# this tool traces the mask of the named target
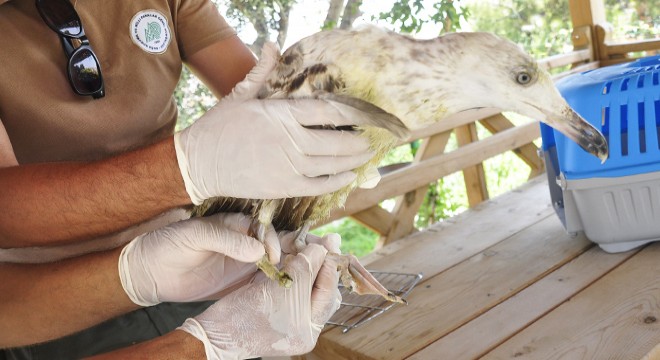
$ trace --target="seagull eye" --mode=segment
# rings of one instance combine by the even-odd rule
[[[516,80],[519,84],[524,85],[529,84],[532,79],[531,75],[527,72],[521,72],[517,74],[516,79]]]

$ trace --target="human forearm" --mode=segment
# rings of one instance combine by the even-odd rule
[[[0,348],[19,346],[41,342],[61,337],[89,327],[108,319],[139,308],[131,302],[122,288],[117,268],[117,263],[120,249],[92,254],[55,263],[34,265],[12,264],[0,264],[0,323]]]
[[[171,360],[186,359],[206,359],[204,348],[202,343],[191,335],[182,331],[175,330],[165,335],[155,339],[126,348],[117,350],[110,353],[100,355],[89,358],[91,360],[125,359],[130,360],[145,359],[164,360],[173,359]]]
[[[190,203],[178,167],[172,139],[169,138],[154,145],[101,161],[85,163],[55,163],[18,166],[0,169],[0,187],[3,191],[0,201],[2,212],[0,216],[0,248],[34,246],[72,242],[118,231],[144,221],[172,208]]]

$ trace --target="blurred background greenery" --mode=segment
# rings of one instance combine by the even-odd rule
[[[275,41],[283,48],[313,32],[336,28],[348,28],[364,23],[372,23],[414,36],[431,37],[454,31],[490,31],[519,44],[537,59],[570,51],[571,26],[567,0],[443,0],[439,1],[423,0],[369,1],[353,0],[213,0],[230,24],[236,28],[239,36],[257,55],[265,41]],[[618,40],[653,38],[660,37],[660,0],[605,0],[607,21],[614,27],[614,38]],[[469,208],[461,173],[455,173],[430,185],[424,202],[416,219],[416,227],[420,229],[457,214]],[[178,129],[185,128],[218,101],[188,69],[184,68],[175,96],[179,107]],[[518,186],[527,180],[529,169],[518,157],[509,152],[490,159],[484,164],[489,192],[491,198]],[[361,256],[373,250],[379,235],[347,217],[313,231],[318,234],[337,231],[343,237],[342,251]],[[412,161],[418,142],[394,149],[384,161],[384,165]],[[511,114],[504,114],[515,123],[530,121]],[[479,139],[491,134],[483,127],[478,127]],[[448,144],[448,151],[458,147],[453,137]],[[380,205],[389,210],[394,204],[390,199]]]

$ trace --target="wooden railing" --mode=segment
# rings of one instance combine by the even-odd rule
[[[533,142],[540,137],[538,121],[516,126],[496,109],[482,109],[461,113],[420,131],[414,133],[411,140],[422,139],[422,144],[412,163],[392,166],[383,175],[381,182],[373,189],[358,189],[349,196],[344,208],[336,210],[325,223],[344,217],[350,216],[381,235],[378,247],[399,239],[415,231],[415,217],[431,184],[446,176],[462,170],[470,208],[489,198],[483,166],[485,160],[511,150],[530,167],[530,178],[541,174],[544,170],[544,165]],[[610,42],[605,26],[597,26],[587,21],[585,25],[576,27],[571,35],[575,51],[538,60],[539,67],[548,70],[565,67],[570,68],[552,77],[556,80],[569,75],[618,62],[632,60],[629,54],[633,52],[660,50],[660,40],[651,40],[622,44]],[[446,146],[453,132],[460,147],[447,153]],[[394,211],[388,211],[379,206],[382,201],[395,198]],[[493,134],[483,139],[477,136],[477,122]],[[574,8],[586,8],[590,0],[570,0]],[[574,16],[572,21],[585,22]]]
[[[625,42],[616,42],[612,40],[612,29],[611,25],[604,23],[595,26],[595,30],[597,39],[598,53],[600,60],[601,66],[606,66],[618,63],[630,61],[634,59],[631,53],[645,52],[649,55],[652,53],[660,53],[660,39],[641,40]]]
[[[468,113],[463,113],[431,129],[412,138],[424,140],[413,162],[384,175],[377,187],[373,189],[358,189],[351,194],[344,208],[331,213],[330,221],[346,216],[351,216],[366,226],[382,235],[382,244],[396,240],[414,231],[414,219],[425,197],[429,184],[458,171],[463,171],[469,206],[473,206],[489,198],[482,162],[490,158],[512,150],[530,166],[531,177],[543,172],[543,163],[537,155],[538,149],[532,142],[540,136],[538,122],[533,122],[520,126],[515,126],[496,109],[482,109]],[[452,132],[455,132],[460,147],[450,152],[444,151]],[[476,121],[494,134],[484,139],[478,139],[476,132]],[[396,198],[396,203],[392,212],[387,211],[378,205],[382,200]]]

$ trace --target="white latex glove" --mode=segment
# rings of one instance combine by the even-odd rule
[[[325,257],[327,250],[320,245],[310,244],[298,255],[291,255],[286,258],[284,269],[294,280],[290,290],[280,286],[275,281],[262,277],[223,298],[196,317],[187,319],[179,329],[188,332],[204,343],[207,359],[240,359],[264,356],[287,356],[306,353],[312,350],[324,325],[339,307],[342,299],[338,289],[338,275],[335,263]]]
[[[341,252],[340,248],[341,244],[341,235],[336,233],[329,233],[325,234],[321,237],[311,233],[306,233],[305,244],[317,244],[321,245],[329,252],[340,254]],[[295,244],[295,240],[298,234],[298,231],[282,231],[278,233],[282,254],[292,254],[294,255],[298,253],[297,245]]]
[[[261,60],[242,82],[237,85],[233,92],[188,128],[174,135],[177,158],[187,192],[194,204],[200,204],[205,199],[217,196],[256,199],[268,199],[319,195],[334,191],[352,182],[356,177],[352,170],[367,162],[374,154],[369,150],[368,141],[351,131],[341,131],[310,129],[304,126],[331,125],[341,126],[362,125],[369,123],[368,115],[354,108],[342,104],[320,100],[308,99],[289,100],[285,99],[256,100],[257,94],[276,65],[279,54],[276,46],[271,44],[264,47]]]
[[[247,235],[251,222],[250,218],[242,214],[232,213],[192,219],[181,221],[138,237],[124,247],[119,258],[119,272],[122,285],[130,299],[135,303],[142,306],[151,306],[165,301],[178,302],[194,301],[206,299],[233,285],[250,279],[256,271],[255,263],[265,255],[265,246],[269,248],[269,253],[280,254],[279,240],[273,228],[266,229],[266,245]],[[280,258],[275,258],[271,261],[277,262]]]

